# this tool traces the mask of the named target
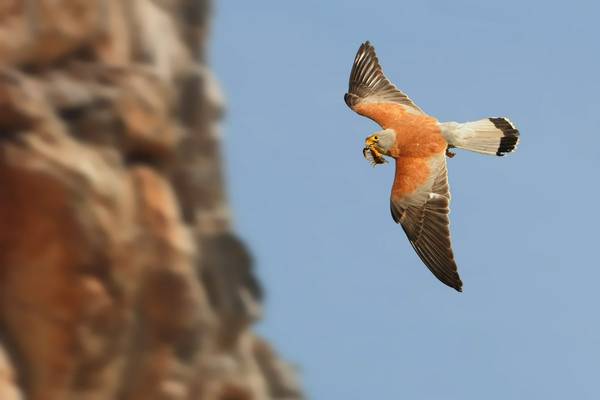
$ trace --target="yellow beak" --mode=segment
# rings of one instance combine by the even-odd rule
[[[368,137],[365,141],[365,146],[363,150],[363,156],[374,165],[378,164],[382,164],[387,162],[383,156],[382,152],[381,152],[376,140],[372,137]]]
[[[367,147],[371,147],[377,144],[376,140],[372,137],[368,137],[365,141],[366,148]]]

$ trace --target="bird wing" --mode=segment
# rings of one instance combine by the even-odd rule
[[[349,89],[344,98],[347,105],[356,112],[370,118],[386,129],[390,124],[390,118],[408,112],[415,114],[425,114],[408,96],[399,90],[386,78],[380,65],[373,46],[367,41],[361,45],[356,55],[349,79]]]
[[[429,176],[425,182],[408,194],[402,192],[406,187],[406,181],[411,179],[411,175],[416,173],[409,168],[397,168],[391,199],[391,212],[395,222],[400,223],[411,244],[421,259],[433,274],[442,282],[458,291],[462,291],[462,283],[458,273],[451,245],[449,226],[449,209],[450,197],[445,156],[434,157],[427,161],[430,169]]]

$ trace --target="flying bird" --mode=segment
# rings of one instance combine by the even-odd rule
[[[348,92],[344,97],[345,102],[352,110],[378,123],[384,129],[367,137],[363,151],[365,158],[374,165],[386,163],[385,156],[395,159],[395,176],[391,192],[390,206],[393,220],[401,225],[415,251],[426,266],[440,281],[458,291],[462,291],[462,282],[458,273],[452,248],[449,227],[449,206],[451,197],[448,183],[446,156],[453,157],[452,148],[459,148],[490,155],[502,156],[515,150],[519,140],[519,132],[508,118],[494,117],[466,123],[442,122],[424,112],[404,93],[396,88],[384,75],[373,46],[367,41],[361,45],[356,55],[350,75]]]

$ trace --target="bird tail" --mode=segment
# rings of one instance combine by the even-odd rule
[[[487,118],[476,121],[463,123],[449,122],[441,123],[442,133],[450,146],[460,148],[484,154],[502,156],[515,150],[519,141],[519,132],[508,118],[499,117],[497,118]]]

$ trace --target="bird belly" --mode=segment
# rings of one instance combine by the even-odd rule
[[[396,198],[408,196],[416,191],[430,180],[431,174],[430,161],[441,154],[445,154],[447,143],[442,134],[436,119],[428,116],[411,116],[404,119],[394,127],[396,134],[396,141],[394,147],[389,154],[396,159],[396,171],[392,194]]]

